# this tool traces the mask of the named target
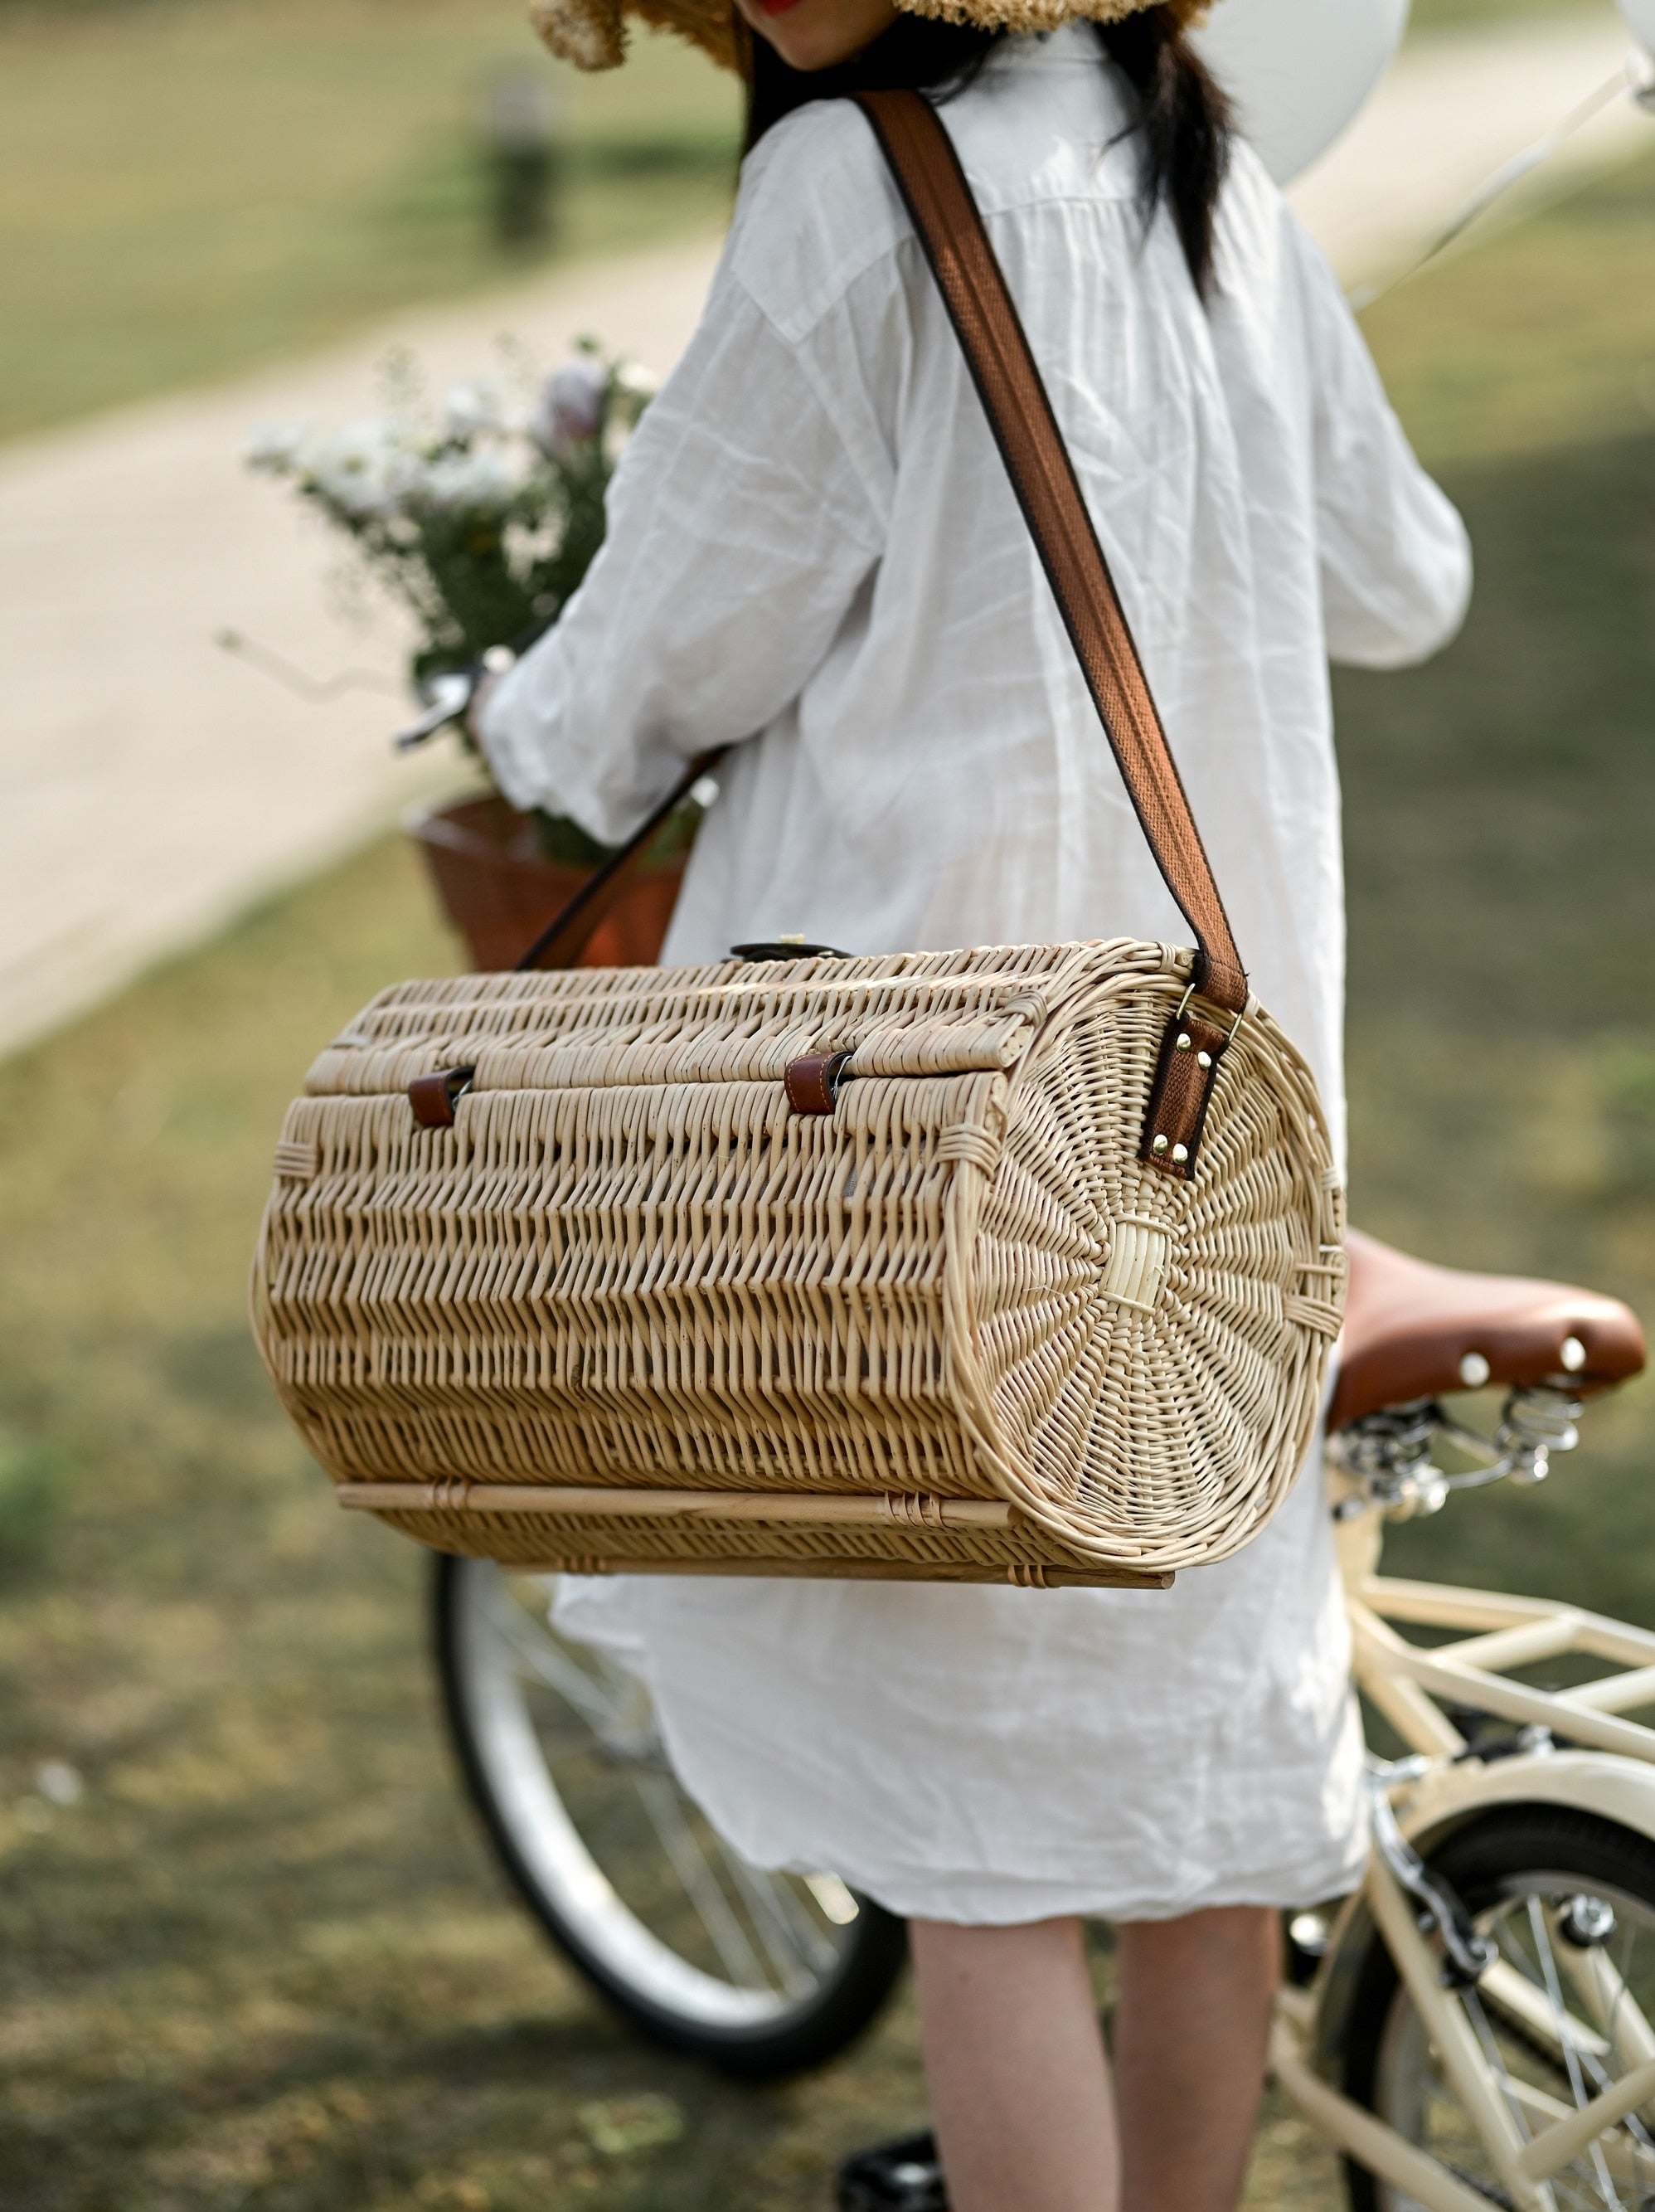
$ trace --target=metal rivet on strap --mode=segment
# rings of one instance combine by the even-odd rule
[[[1169,1139],[1164,1134],[1158,1134],[1153,1139],[1152,1150],[1157,1155],[1165,1153],[1168,1149]]]
[[[1188,1160],[1188,1147],[1180,1143],[1173,1146],[1171,1155],[1173,1162],[1177,1164],[1183,1164]]]
[[[1209,1069],[1212,1065],[1212,1057],[1209,1053],[1203,1051],[1197,1054],[1197,1066],[1203,1070]]]
[[[1176,1039],[1176,1050],[1185,1051],[1191,1048],[1192,1039],[1188,1033],[1179,1032]]]

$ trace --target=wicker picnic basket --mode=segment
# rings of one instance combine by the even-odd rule
[[[435,1547],[549,1570],[752,1573],[1061,1584],[1155,1584],[1246,1543],[1287,1493],[1311,1438],[1343,1301],[1343,1199],[1311,1073],[1249,992],[1222,908],[1051,410],[948,141],[923,100],[896,94],[864,100],[931,257],[1147,836],[1198,940],[1195,951],[1134,941],[854,957],[815,953],[675,969],[543,970],[403,984],[379,995],[318,1060],[285,1122],[252,1279],[255,1332],[283,1402],[341,1497]]]

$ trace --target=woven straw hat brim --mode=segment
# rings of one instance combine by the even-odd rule
[[[625,58],[629,21],[673,32],[699,46],[722,67],[740,71],[743,35],[729,0],[530,0],[530,19],[552,52],[584,71],[616,68]],[[1156,0],[897,0],[906,13],[1021,33],[1048,32],[1074,20],[1119,21],[1155,3]],[[1180,22],[1190,23],[1204,13],[1209,0],[1167,0]]]

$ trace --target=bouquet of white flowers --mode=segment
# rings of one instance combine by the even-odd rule
[[[253,469],[293,483],[301,496],[348,536],[368,577],[413,612],[420,635],[410,672],[417,690],[440,674],[474,664],[498,644],[520,649],[557,617],[583,577],[604,534],[604,495],[621,449],[655,389],[646,373],[584,341],[577,358],[549,377],[525,404],[513,408],[500,385],[482,380],[454,387],[437,410],[420,404],[404,374],[402,402],[387,412],[319,434],[302,426],[265,430],[248,454]],[[548,858],[574,867],[598,865],[607,852],[567,819],[539,817],[539,842]]]

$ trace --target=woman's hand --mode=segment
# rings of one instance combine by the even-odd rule
[[[482,748],[482,720],[488,699],[500,681],[502,672],[488,671],[482,674],[472,693],[465,711],[464,722],[469,736]]]
[[[464,723],[468,734],[482,750],[482,720],[490,696],[503,676],[515,665],[517,655],[510,647],[497,645],[488,647],[481,657],[479,675],[464,712]]]

